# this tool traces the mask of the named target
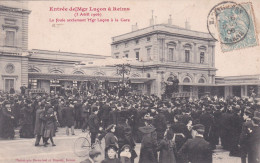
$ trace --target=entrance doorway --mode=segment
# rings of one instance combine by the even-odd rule
[[[241,97],[241,86],[233,86],[232,91],[233,89],[233,96]]]
[[[9,92],[11,88],[14,88],[14,79],[5,79],[5,91],[8,92]]]

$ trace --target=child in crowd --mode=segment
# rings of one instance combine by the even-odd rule
[[[122,152],[120,154],[120,161],[123,163],[131,163],[131,147],[130,146],[126,144],[126,145],[123,146],[121,150]]]
[[[115,156],[117,156],[117,152],[118,148],[114,145],[110,145],[106,148],[105,152],[106,151],[107,158],[104,158],[106,159],[101,162],[102,163],[123,163]]]

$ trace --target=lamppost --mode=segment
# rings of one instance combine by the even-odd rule
[[[122,78],[124,84],[124,81],[125,75],[129,75],[131,71],[131,65],[129,64],[117,64],[115,65],[117,69],[117,73],[118,75],[122,75]]]

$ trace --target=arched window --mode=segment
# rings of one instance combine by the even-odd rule
[[[84,73],[80,71],[76,71],[72,74],[81,75],[85,74]]]
[[[53,70],[49,73],[59,74],[62,74],[63,72],[57,69]]]
[[[202,78],[200,78],[198,82],[199,83],[205,83],[205,80]]]
[[[184,77],[183,83],[190,83],[191,82],[189,78],[187,76],[185,79]]]

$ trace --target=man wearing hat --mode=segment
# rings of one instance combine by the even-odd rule
[[[0,135],[4,138],[7,138],[14,139],[14,135],[15,135],[13,122],[14,118],[11,107],[11,103],[7,100],[3,102],[2,117],[3,115],[2,123],[3,121],[2,128],[2,135]]]
[[[249,119],[251,116],[252,118],[251,122],[250,120],[244,123],[242,128],[242,132],[240,136],[240,144],[242,152],[241,161],[242,163],[246,163],[246,157],[248,154],[248,163],[259,163],[260,161],[260,125],[259,127],[260,119],[260,112],[254,112],[253,114],[253,109],[249,108],[250,109],[245,110],[245,114],[247,114]]]
[[[196,124],[198,125],[194,125],[193,128],[194,138],[192,139],[188,139],[181,148],[178,153],[186,158],[187,158],[188,162],[195,163],[212,163],[212,150],[209,142],[206,141],[203,136],[205,129],[204,125],[200,124]]]
[[[158,162],[157,157],[157,152],[156,150],[158,145],[157,138],[156,128],[152,126],[152,120],[155,119],[148,114],[144,115],[145,125],[144,127],[139,127],[139,129],[142,133],[143,135],[142,139],[141,146],[140,154],[139,163],[156,163]]]

